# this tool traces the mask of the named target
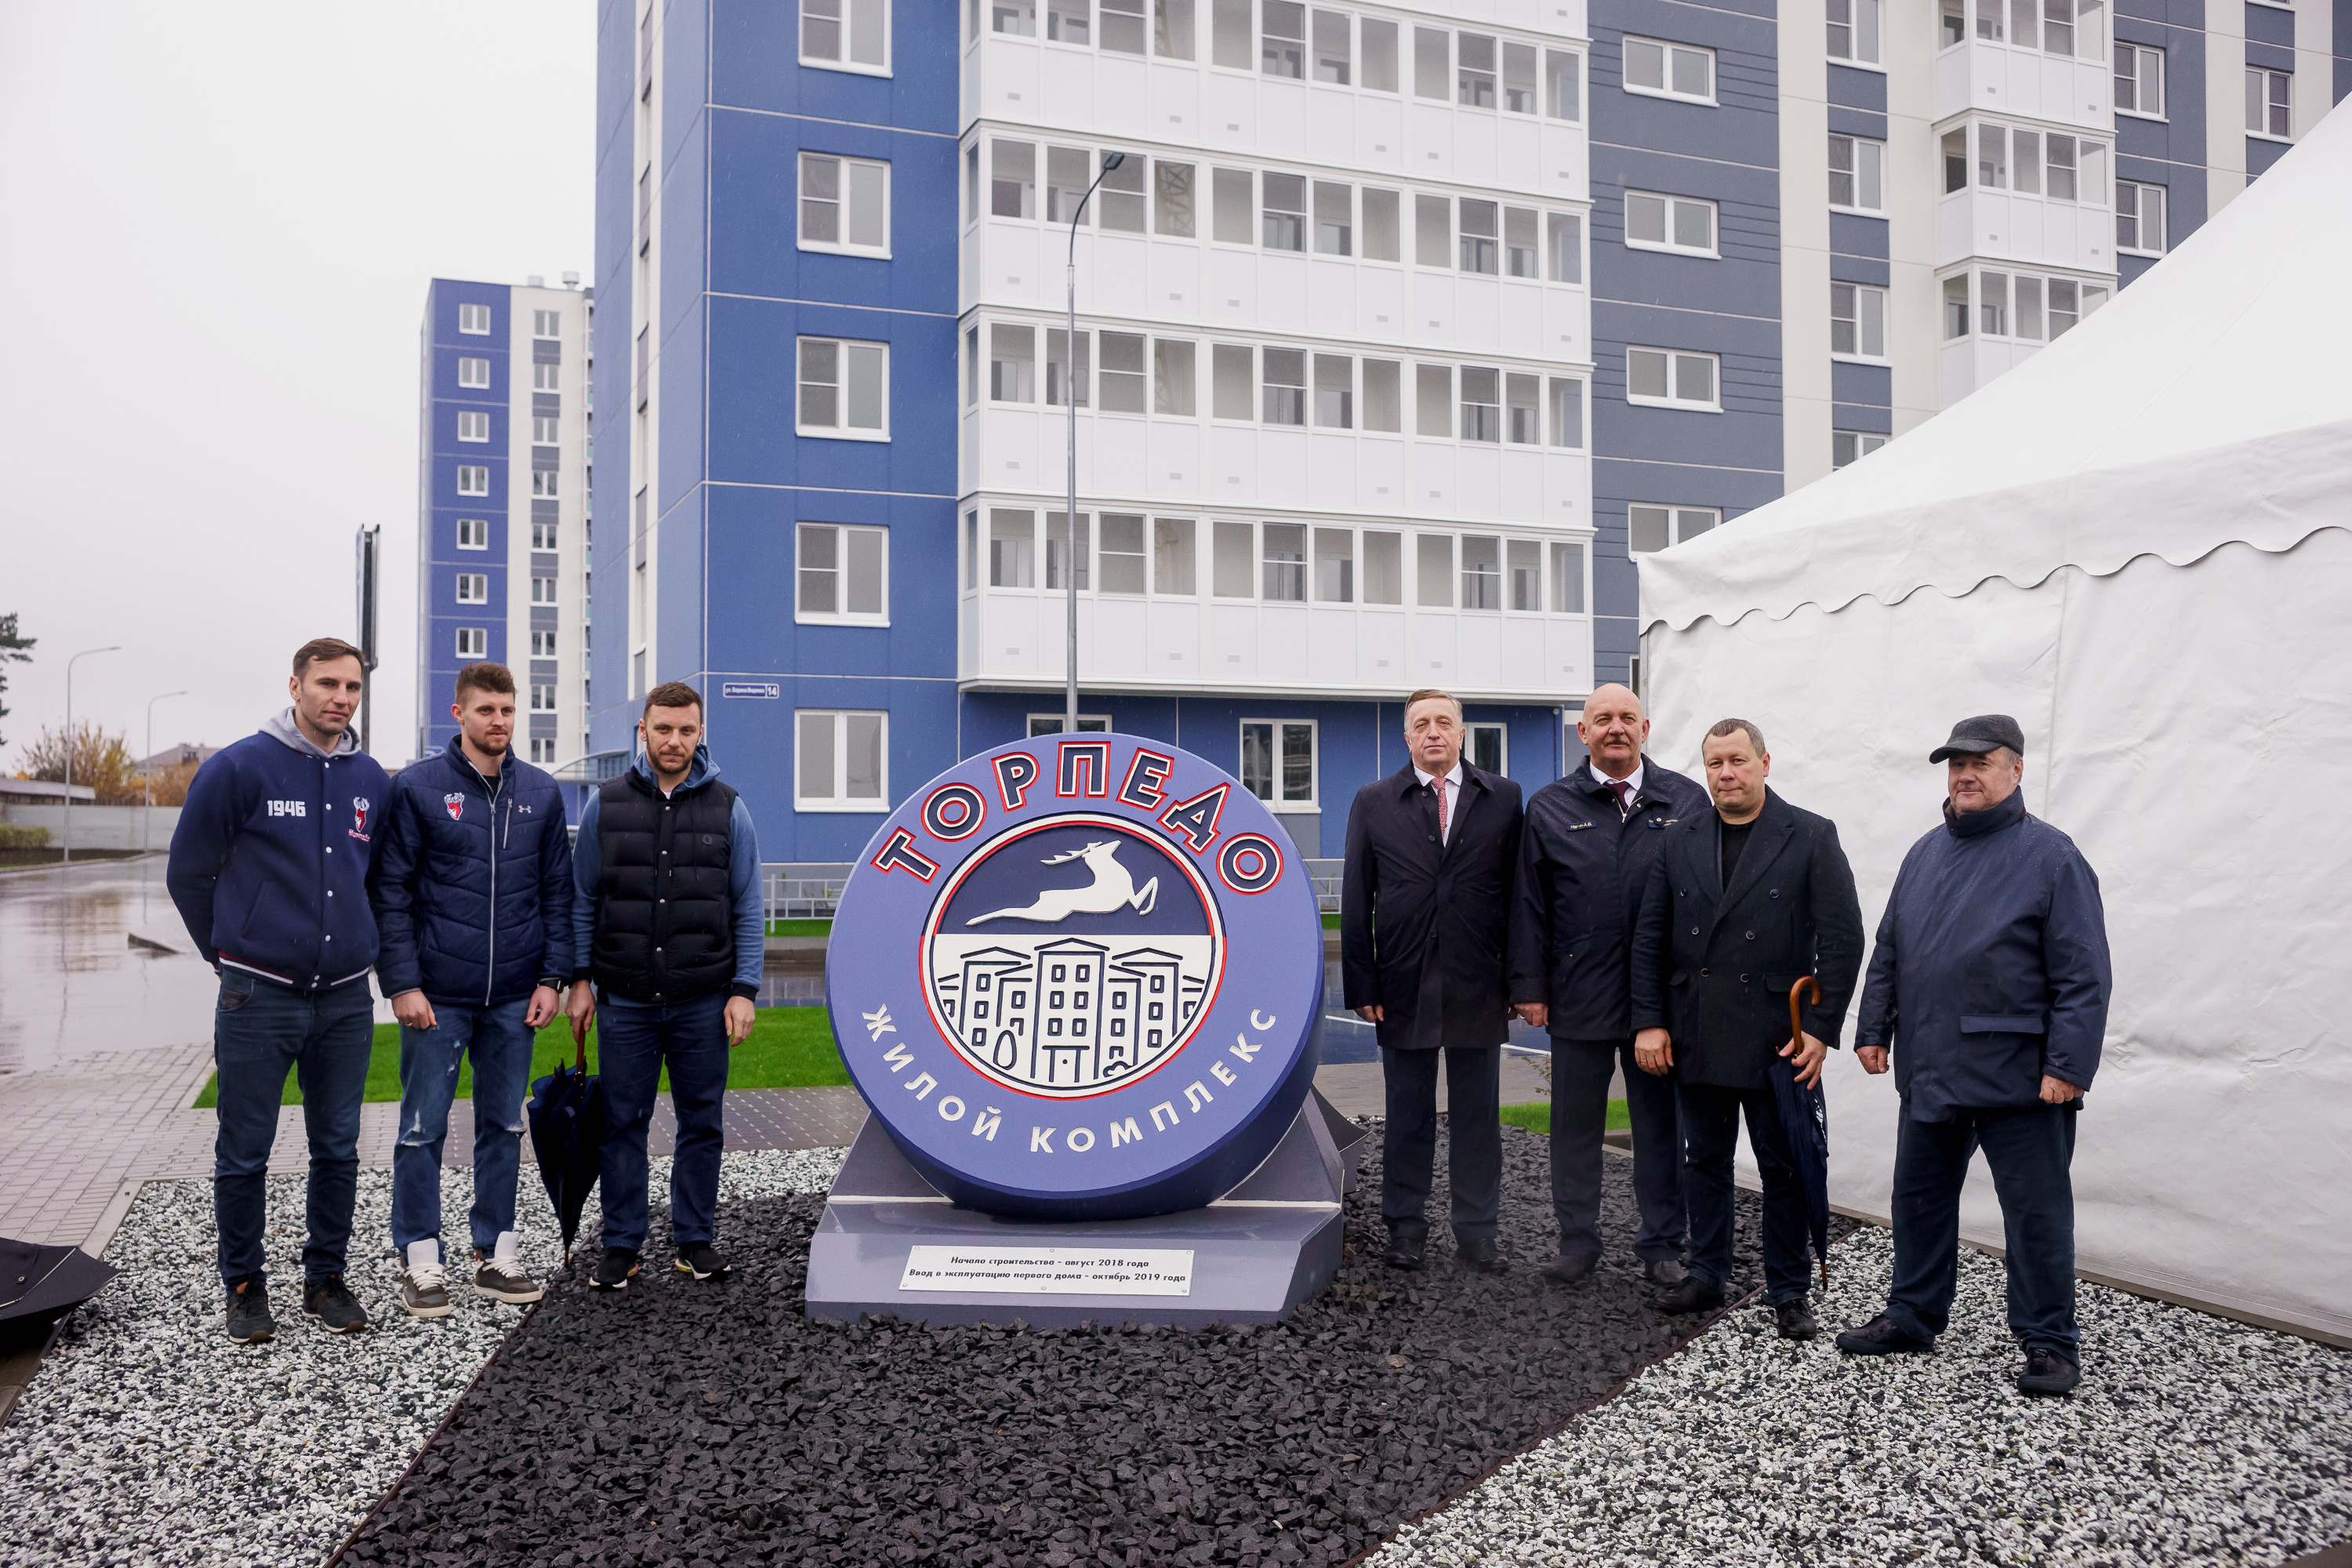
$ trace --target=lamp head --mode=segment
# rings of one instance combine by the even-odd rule
[[[1110,152],[1103,154],[1102,168],[1104,172],[1115,171],[1123,164],[1126,154],[1120,152]]]

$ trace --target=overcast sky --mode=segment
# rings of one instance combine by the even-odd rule
[[[0,2],[0,208],[12,240],[0,249],[0,314],[8,373],[0,381],[0,608],[39,641],[33,664],[8,666],[0,771],[14,772],[20,743],[64,716],[66,658],[80,648],[122,644],[78,666],[73,706],[143,749],[147,699],[184,687],[191,694],[156,706],[154,741],[231,742],[283,705],[290,650],[313,635],[356,636],[352,535],[362,524],[382,524],[385,562],[373,750],[396,765],[413,750],[418,334],[427,279],[438,276],[509,283],[575,270],[591,281],[594,12],[591,0],[404,0],[399,5]]]

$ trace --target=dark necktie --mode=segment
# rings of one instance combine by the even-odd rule
[[[1631,786],[1628,782],[1621,780],[1606,780],[1607,785],[1615,795],[1622,820],[1628,813],[1630,806]]]

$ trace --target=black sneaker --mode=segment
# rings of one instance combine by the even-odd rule
[[[1900,1354],[1924,1354],[1933,1352],[1933,1342],[1916,1339],[1902,1331],[1888,1315],[1883,1313],[1863,1325],[1840,1332],[1835,1341],[1838,1350],[1848,1354],[1865,1355]]]
[[[1801,1299],[1778,1304],[1775,1308],[1777,1331],[1780,1338],[1794,1341],[1810,1341],[1819,1333],[1817,1322],[1805,1300]]]
[[[347,1288],[342,1274],[334,1274],[315,1281],[305,1281],[302,1309],[307,1315],[315,1319],[329,1331],[339,1333],[365,1331],[369,1326],[368,1319],[357,1300]]]
[[[709,1241],[688,1243],[680,1248],[676,1262],[677,1270],[698,1280],[706,1280],[730,1274],[732,1270]]]
[[[1675,1315],[1715,1310],[1723,1306],[1726,1297],[1722,1288],[1693,1273],[1659,1299],[1658,1307],[1662,1310]]]
[[[1390,1268],[1409,1271],[1418,1270],[1423,1266],[1424,1244],[1421,1238],[1391,1236],[1382,1259]]]
[[[634,1250],[617,1247],[606,1247],[589,1281],[592,1289],[605,1291],[616,1291],[627,1289],[628,1281],[638,1273],[638,1253]]]
[[[2030,1394],[2062,1395],[2073,1390],[2082,1381],[2079,1367],[2053,1351],[2040,1346],[2029,1350],[2025,1363],[2016,1378],[2016,1385],[2021,1392]]]
[[[265,1343],[273,1338],[277,1326],[271,1315],[265,1283],[257,1278],[227,1288],[226,1332],[232,1341],[245,1344]]]

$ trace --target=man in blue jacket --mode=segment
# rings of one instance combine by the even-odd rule
[[[1683,1155],[1674,1082],[1636,1069],[1630,1002],[1631,938],[1649,877],[1670,827],[1707,812],[1707,794],[1697,783],[1649,759],[1643,750],[1651,724],[1633,690],[1612,682],[1592,691],[1577,725],[1590,756],[1568,776],[1540,788],[1528,805],[1510,934],[1510,994],[1523,1020],[1551,1034],[1551,1188],[1559,1235],[1558,1254],[1544,1272],[1561,1283],[1575,1283],[1591,1274],[1601,1254],[1599,1223],[1608,1091],[1622,1063],[1632,1133],[1634,1190],[1641,1223],[1632,1247],[1648,1281],[1671,1289],[1687,1278],[1681,1258],[1688,1230],[1680,1169]]]
[[[252,735],[218,752],[196,772],[171,846],[166,884],[196,946],[222,978],[215,1021],[217,1097],[215,1194],[219,1264],[227,1296],[226,1333],[240,1343],[266,1342],[277,1331],[266,1292],[264,1244],[267,1165],[289,1067],[301,1087],[310,1158],[302,1310],[331,1332],[365,1330],[368,1319],[344,1281],[356,1189],[356,1142],[373,1035],[373,1003],[366,979],[379,943],[367,890],[387,776],[349,730],[366,678],[361,650],[336,638],[317,638],[294,653],[289,707]]]
[[[1837,1337],[1839,1349],[1853,1354],[1925,1353],[1946,1326],[1956,1289],[1958,1203],[1972,1155],[1981,1148],[1993,1176],[2005,1223],[2009,1324],[2026,1357],[2015,1382],[2022,1393],[2063,1394],[2080,1383],[2070,1166],[2079,1109],[2099,1065],[2112,980],[2098,879],[2067,835],[2025,813],[2021,728],[2006,714],[1964,719],[1929,760],[1948,766],[1945,820],[1907,852],[1878,929],[1858,1021],[1856,1057],[1871,1074],[1886,1072],[1892,1047],[1901,1109],[1892,1203],[1895,1272],[1885,1311]]]
[[[598,994],[575,983],[566,1005],[576,1037],[601,1014],[600,1067],[609,1116],[600,1155],[604,1255],[590,1282],[598,1290],[622,1290],[635,1275],[648,1225],[647,1134],[660,1073],[667,1066],[677,1127],[669,1219],[677,1270],[700,1280],[730,1271],[713,1246],[728,1052],[751,1034],[764,961],[765,923],[756,835],[749,811],[732,788],[719,782],[705,744],[701,697],[690,685],[669,681],[648,692],[638,730],[644,748],[630,771],[603,785],[584,806],[574,852],[574,981],[594,978]]]
[[[382,831],[373,900],[382,940],[378,978],[401,1026],[402,1110],[394,1166],[392,1237],[402,1260],[399,1302],[413,1317],[436,1318],[450,1314],[440,1194],[443,1144],[460,1068],[470,1055],[473,1068],[474,1200],[470,1216],[475,1291],[500,1301],[526,1305],[542,1295],[520,1261],[515,1218],[523,1110],[536,1031],[556,1015],[558,990],[569,977],[572,900],[571,853],[559,789],[549,774],[512,755],[516,683],[505,666],[478,661],[458,671],[452,710],[460,729],[441,755],[412,764],[395,779]]]

